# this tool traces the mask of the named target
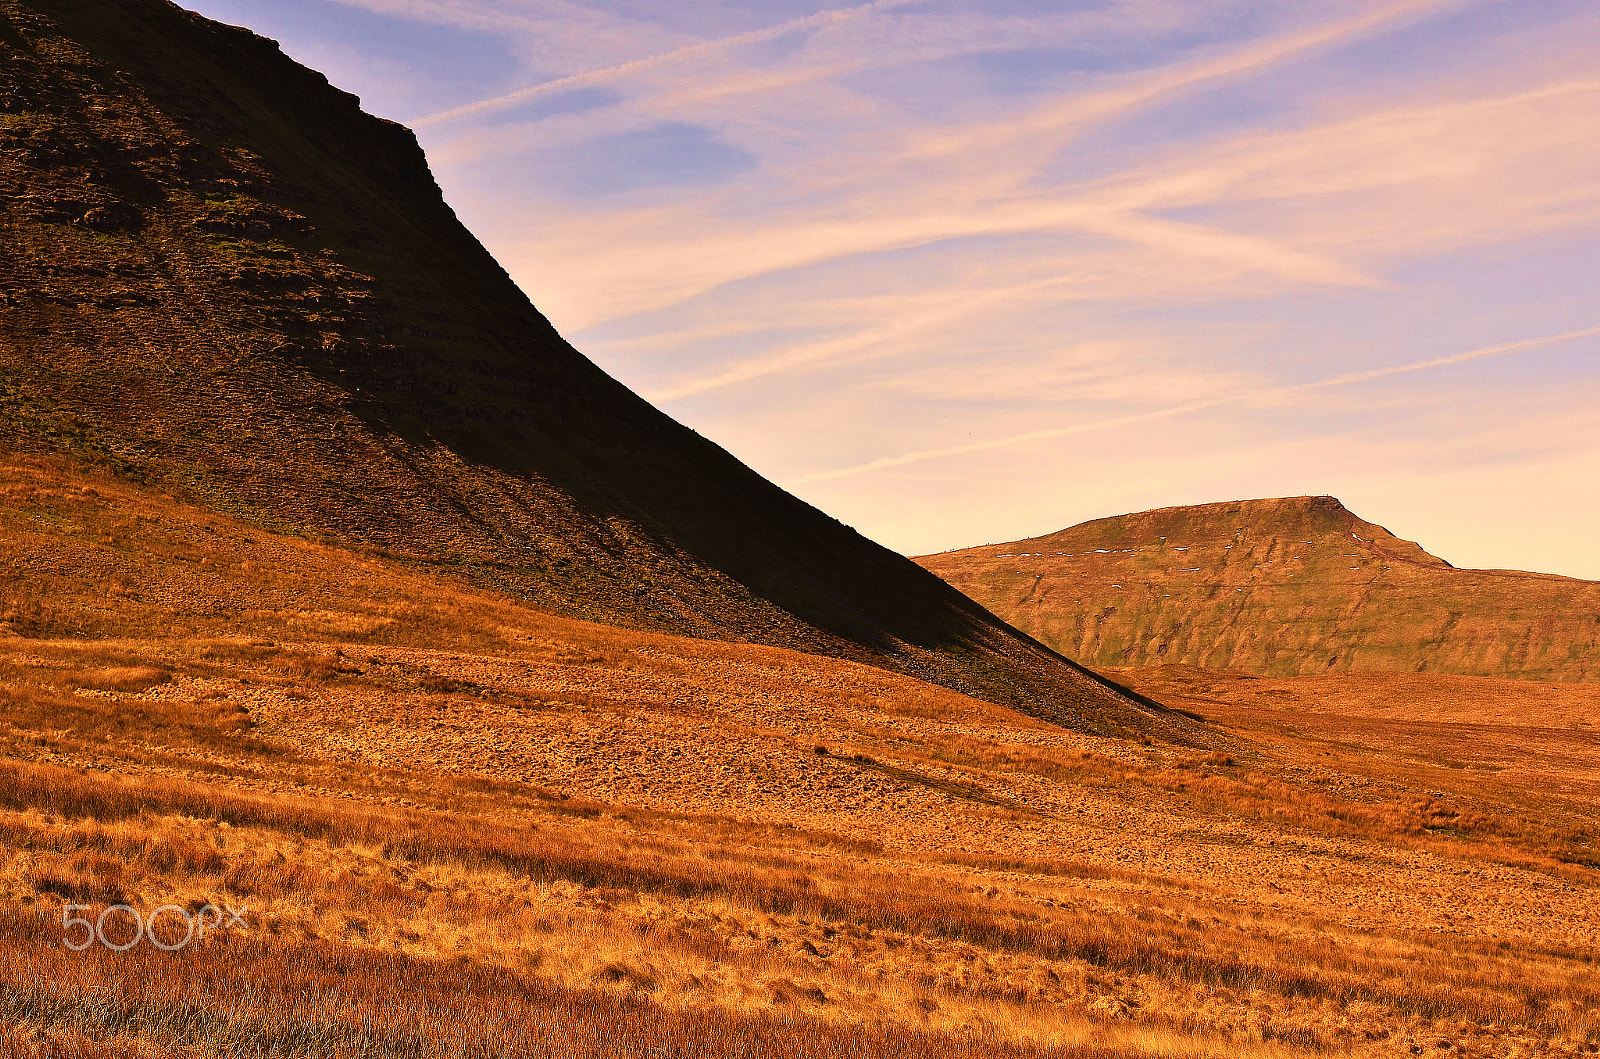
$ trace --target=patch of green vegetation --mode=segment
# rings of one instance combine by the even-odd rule
[[[0,130],[8,131],[21,130],[50,129],[55,122],[47,115],[26,111],[18,112],[0,112]]]

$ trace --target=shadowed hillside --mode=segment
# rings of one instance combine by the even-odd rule
[[[785,493],[613,381],[563,341],[447,207],[409,130],[362,113],[357,100],[284,56],[273,41],[204,20],[162,0],[0,0],[0,442],[26,451],[65,454],[264,526],[455,571],[562,614],[705,637],[762,642],[867,661],[1089,727],[1120,728],[1130,704],[906,561]]]
[[[1137,666],[1178,663],[1280,676],[1348,671],[1429,672],[1571,681],[1600,680],[1600,583],[1518,571],[1461,570],[1349,512],[1332,497],[1301,497],[1169,508],[1097,520],[1038,538],[926,556],[918,561],[1002,617],[1086,666]]]

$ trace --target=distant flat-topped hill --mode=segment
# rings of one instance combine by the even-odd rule
[[[72,458],[261,525],[458,573],[560,614],[681,634],[790,647],[879,665],[1088,728],[1148,727],[1152,715],[999,621],[934,577],[783,491],[623,388],[566,343],[448,208],[410,131],[362,112],[357,99],[287,58],[273,41],[208,21],[164,0],[0,0],[0,447]]]
[[[916,560],[1003,618],[1086,666],[1137,666],[1178,663],[1278,676],[1346,671],[1429,672],[1571,681],[1600,680],[1600,583],[1543,574],[1498,570],[1461,570],[1350,512],[1336,499],[1324,496],[1235,502],[1160,509],[1087,522],[1046,536],[925,556]]]

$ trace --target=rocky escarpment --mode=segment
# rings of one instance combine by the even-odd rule
[[[1178,663],[1280,676],[1346,671],[1431,672],[1553,680],[1600,680],[1600,583],[1515,571],[1462,570],[1348,511],[1333,497],[1300,497],[1168,508],[1087,522],[1047,536],[921,557],[919,562],[1018,627],[1088,666],[1135,666]]]

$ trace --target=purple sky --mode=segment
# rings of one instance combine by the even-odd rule
[[[1323,492],[1459,565],[1533,568],[1600,580],[1600,9],[1590,0],[1103,0],[879,0],[875,3],[521,0],[183,0],[206,15],[257,29],[364,99],[367,109],[416,127],[449,201],[555,324],[602,367],[775,480],[890,547],[911,553],[1032,536],[1093,517],[1174,504]]]

